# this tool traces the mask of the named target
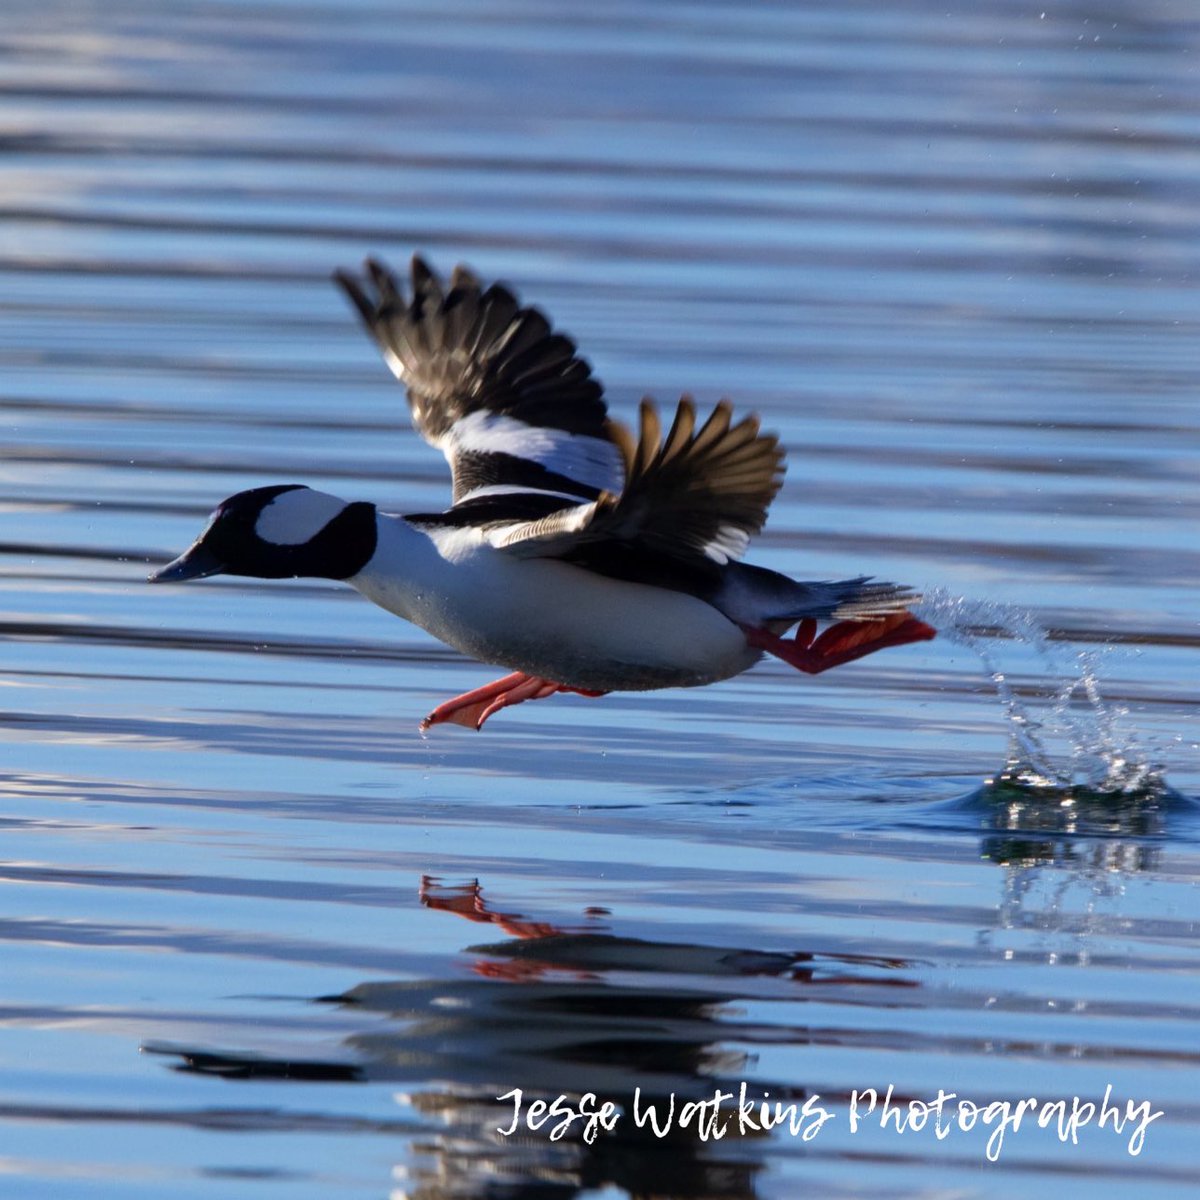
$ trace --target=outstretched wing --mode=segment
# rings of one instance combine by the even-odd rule
[[[770,503],[781,486],[785,454],[774,435],[760,433],[758,418],[750,416],[733,425],[731,404],[722,400],[698,430],[694,401],[684,396],[665,440],[654,404],[644,399],[640,411],[640,434],[637,440],[623,427],[613,426],[625,462],[626,484],[620,495],[606,493],[595,501],[534,520],[497,528],[488,535],[493,544],[520,556],[587,557],[588,547],[619,543],[629,553],[651,553],[698,566],[723,564],[742,555],[751,537],[763,528]]]
[[[459,521],[482,524],[494,519],[538,516],[622,489],[623,457],[611,435],[601,386],[569,337],[556,333],[538,309],[521,307],[513,294],[498,283],[484,289],[476,275],[460,265],[451,273],[448,290],[420,257],[412,258],[410,295],[381,263],[368,259],[362,278],[340,270],[334,276],[357,309],[394,374],[406,385],[414,425],[425,439],[444,453],[452,470],[454,513]]]

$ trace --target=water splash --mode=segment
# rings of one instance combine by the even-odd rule
[[[934,626],[944,640],[969,648],[979,656],[997,691],[1009,722],[1010,744],[1005,768],[988,786],[1014,794],[1053,794],[1062,801],[1158,797],[1167,791],[1162,768],[1152,763],[1133,733],[1123,726],[1127,711],[1102,699],[1098,673],[1106,648],[1083,648],[1053,639],[1050,633],[1029,611],[1000,603],[970,600],[934,588],[913,611]],[[1030,706],[1039,689],[1018,685],[1001,664],[1002,647],[1015,643],[1031,649],[1053,682],[1049,706],[1035,716]]]

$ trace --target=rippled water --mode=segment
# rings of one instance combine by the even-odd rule
[[[4,664],[1,1191],[24,1197],[628,1196],[1186,1194],[1197,1170],[1198,693],[1197,145],[1200,26],[1190,3],[825,5],[275,2],[20,3],[0,23],[4,195],[0,228]],[[626,419],[641,394],[731,396],[783,433],[791,474],[753,559],[801,577],[876,574],[937,590],[944,626],[993,628],[891,651],[811,680],[774,661],[712,689],[549,700],[498,715],[483,734],[415,728],[433,704],[493,676],[338,587],[227,580],[151,590],[141,580],[189,541],[216,500],[244,487],[292,479],[403,512],[439,508],[448,494],[443,463],[408,430],[403,400],[328,277],[370,252],[401,262],[415,249],[510,281],[578,338]],[[657,1136],[632,1110],[740,1093],[829,1111],[825,1124],[702,1138],[695,1122]],[[551,1141],[548,1126],[506,1137],[515,1087],[528,1099],[594,1092],[625,1107],[614,1129]],[[1001,1110],[963,1130],[957,1100],[1101,1103],[1108,1087],[1121,1122],[1009,1129],[988,1161]],[[899,1132],[878,1115],[890,1085],[894,1107],[952,1092],[942,1125]],[[1080,745],[1099,763],[1147,770],[1134,788],[1077,787]],[[1036,734],[1040,764],[1010,749],[1016,715]],[[1163,1113],[1134,1137],[1140,1103]]]

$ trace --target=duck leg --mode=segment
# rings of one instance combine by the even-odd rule
[[[531,676],[521,672],[515,672],[498,680],[453,698],[435,708],[420,724],[419,728],[423,733],[436,724],[448,722],[479,730],[490,716],[504,708],[530,700],[542,699],[560,692],[566,692],[592,697],[600,696],[607,693],[575,688],[536,676]]]
[[[800,670],[814,675],[884,649],[934,638],[937,630],[906,612],[902,612],[874,620],[837,622],[815,638],[817,623],[812,617],[802,621],[791,639],[781,637],[759,628],[745,628],[748,645],[772,654]]]
[[[483,896],[482,888],[477,879],[463,885],[445,885],[436,877],[424,875],[420,882],[418,897],[422,906],[432,910],[450,912],[473,922],[496,924],[512,936],[523,939],[559,936],[569,933],[595,932],[594,929],[575,929],[529,919],[518,913],[506,913],[493,910]]]
[[[535,942],[546,939],[590,937],[606,931],[602,925],[562,926],[549,922],[532,920],[520,914],[494,911],[488,904],[476,879],[465,885],[446,885],[434,877],[422,876],[419,895],[421,904],[426,908],[450,912],[474,922],[493,923],[513,938]],[[596,974],[584,968],[572,968],[558,961],[560,951],[542,958],[529,954],[487,953],[475,960],[471,968],[478,975],[508,982],[536,982],[550,975],[586,981],[595,980]]]

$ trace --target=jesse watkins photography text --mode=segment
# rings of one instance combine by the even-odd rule
[[[720,1140],[731,1133],[739,1136],[778,1129],[806,1141],[813,1140],[828,1123],[845,1120],[852,1135],[871,1128],[896,1134],[931,1133],[938,1141],[979,1128],[990,1131],[986,1145],[987,1160],[998,1161],[1007,1135],[1034,1126],[1051,1130],[1061,1143],[1079,1144],[1079,1132],[1090,1126],[1126,1138],[1127,1153],[1136,1158],[1142,1151],[1148,1126],[1165,1114],[1147,1101],[1113,1100],[1111,1083],[1097,1101],[1080,1097],[1044,1101],[1032,1096],[1013,1100],[975,1101],[941,1089],[933,1100],[895,1099],[893,1084],[882,1091],[869,1087],[852,1091],[843,1112],[822,1104],[819,1093],[800,1101],[771,1099],[769,1091],[754,1095],[744,1081],[737,1092],[715,1090],[710,1098],[679,1101],[675,1095],[644,1097],[638,1087],[627,1105],[592,1093],[526,1100],[523,1090],[516,1087],[496,1098],[512,1107],[510,1122],[496,1131],[505,1138],[521,1130],[540,1132],[555,1142],[574,1130],[588,1144],[603,1132],[611,1135],[625,1118],[662,1139],[677,1130],[691,1130],[700,1141]]]

